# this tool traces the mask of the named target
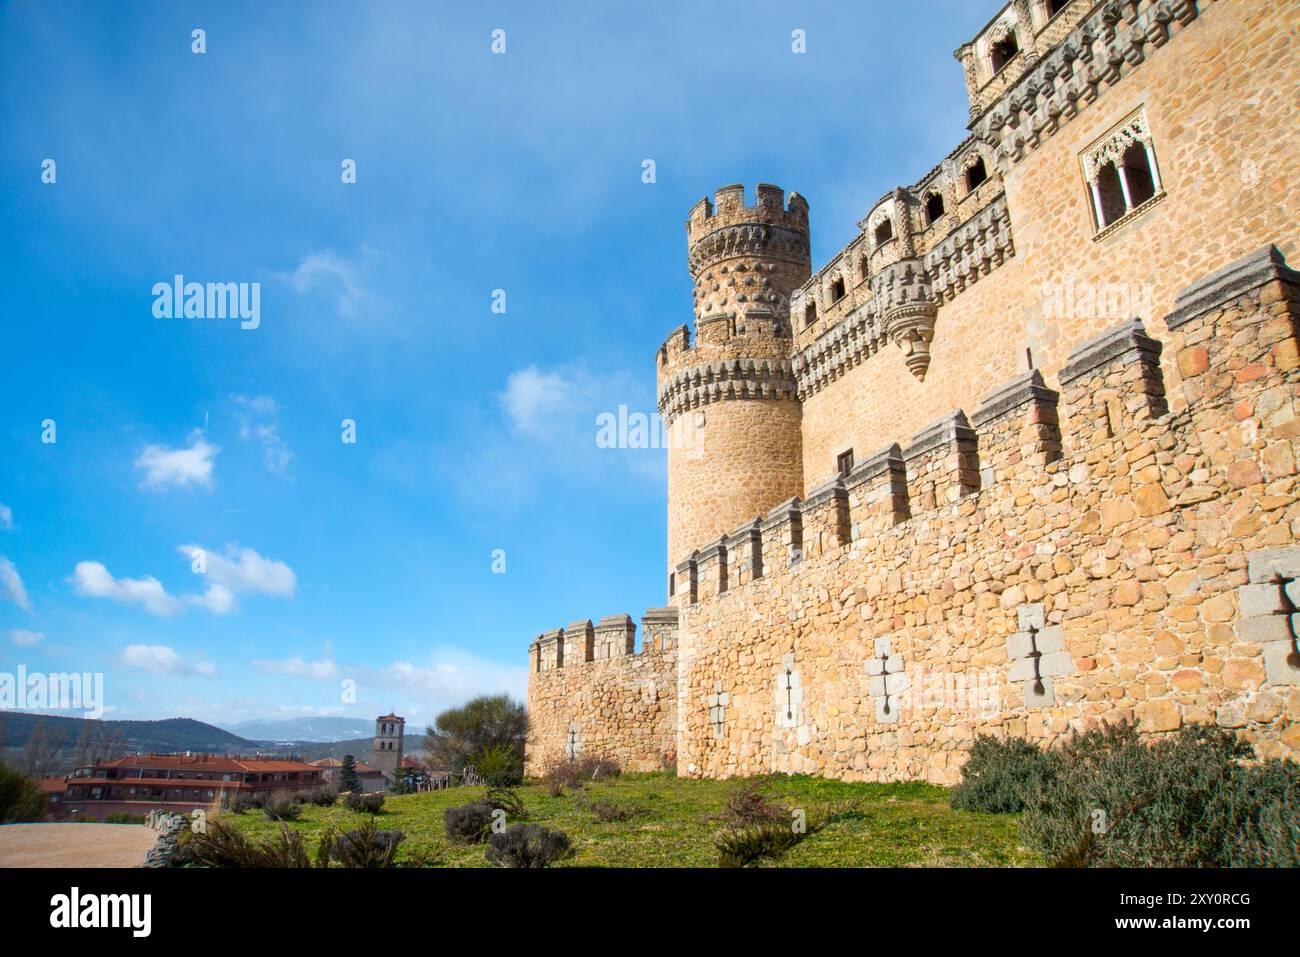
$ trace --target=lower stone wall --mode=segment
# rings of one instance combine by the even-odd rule
[[[1170,415],[1160,375],[1161,347],[1139,327],[1123,327],[1076,349],[1062,375],[1061,401],[1034,376],[994,394],[974,417],[980,487],[970,491],[970,431],[954,427],[946,445],[906,454],[908,488],[940,492],[912,502],[909,517],[879,519],[879,494],[850,494],[850,541],[681,610],[678,773],[716,777],[774,772],[810,773],[855,780],[923,780],[952,785],[976,733],[1023,735],[1049,746],[1071,730],[1127,717],[1152,734],[1203,721],[1237,729],[1265,756],[1300,755],[1300,663],[1295,638],[1300,519],[1296,474],[1297,323],[1300,288],[1274,251],[1255,255],[1185,291],[1167,324],[1188,407]]]
[[[640,653],[589,661],[570,661],[559,669],[531,673],[528,692],[529,730],[525,753],[525,771],[528,776],[540,776],[555,764],[570,757],[592,756],[611,759],[626,771],[658,770],[675,762],[677,709],[677,654],[674,644],[676,629],[661,622],[646,633],[647,647]]]

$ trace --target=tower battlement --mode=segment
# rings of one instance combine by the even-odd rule
[[[781,187],[760,182],[756,188],[756,202],[752,205],[745,204],[745,188],[743,184],[733,184],[716,189],[713,201],[704,196],[690,210],[686,224],[689,247],[693,247],[711,233],[721,228],[745,224],[761,224],[781,227],[797,233],[808,231],[808,202],[798,192],[791,192],[787,200],[785,192]]]

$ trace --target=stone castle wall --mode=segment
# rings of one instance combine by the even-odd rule
[[[1184,411],[1168,412],[1158,342],[1128,323],[1076,351],[1062,373],[1060,396],[1035,373],[1014,379],[969,416],[956,412],[903,448],[895,445],[793,508],[763,536],[764,577],[717,593],[714,563],[700,569],[699,602],[681,607],[679,771],[711,777],[786,771],[868,780],[922,779],[952,784],[975,733],[1013,733],[1050,743],[1072,728],[1128,716],[1152,733],[1202,720],[1240,729],[1265,755],[1300,754],[1300,670],[1285,663],[1292,646],[1281,588],[1300,571],[1295,465],[1296,331],[1300,318],[1300,278],[1260,251],[1200,306],[1209,310],[1172,330],[1163,350],[1183,372]],[[729,698],[721,718],[707,700],[721,692]]]
[[[1296,472],[1296,285],[1282,254],[1294,252],[1300,193],[1294,189],[1296,59],[1287,45],[1300,27],[1300,6],[1275,0],[1074,0],[1052,18],[1038,0],[1014,0],[958,56],[967,72],[972,134],[913,187],[891,190],[860,221],[861,233],[768,315],[729,303],[710,231],[744,232],[747,257],[726,259],[732,280],[748,280],[765,250],[798,248],[807,204],[760,186],[756,213],[733,186],[695,207],[688,222],[698,341],[682,326],[657,354],[661,409],[669,423],[669,596],[681,615],[670,656],[602,662],[579,646],[556,676],[545,649],[565,647],[563,631],[539,638],[529,696],[537,754],[562,755],[576,728],[592,748],[651,767],[653,755],[676,752],[679,773],[714,776],[795,770],[847,778],[953,781],[976,732],[1016,733],[1050,744],[1069,729],[1128,715],[1153,734],[1201,720],[1239,729],[1266,754],[1300,754],[1293,603],[1300,598]],[[1156,159],[1157,192],[1122,218],[1097,225],[1087,156],[1131,123]],[[1022,51],[996,76],[980,64],[1011,28]],[[643,712],[630,690],[655,671],[653,705]],[[800,271],[798,254],[778,261],[782,294]],[[982,161],[990,177],[970,189],[967,174]],[[835,478],[840,454],[853,450],[854,469]],[[659,695],[672,677],[673,702]]]
[[[566,759],[590,756],[612,759],[626,770],[657,770],[675,761],[677,710],[677,608],[648,609],[642,621],[642,648],[635,651],[635,628],[629,615],[608,616],[594,627],[588,619],[542,635],[531,645],[528,705],[530,724],[526,746],[526,774],[539,777],[553,765]]]

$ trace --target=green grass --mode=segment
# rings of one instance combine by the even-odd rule
[[[772,865],[796,867],[1025,866],[1042,863],[1019,843],[1018,815],[966,812],[949,809],[946,789],[918,782],[886,784],[842,782],[807,776],[775,776],[768,779],[771,797],[793,808],[804,808],[811,821],[819,808],[834,804],[843,812]],[[529,821],[565,831],[573,841],[576,854],[557,866],[619,867],[714,867],[718,857],[712,841],[728,793],[737,781],[687,780],[656,773],[625,775],[552,797],[536,784],[520,787]],[[381,828],[400,828],[406,836],[398,860],[415,852],[430,854],[443,866],[488,866],[482,845],[459,845],[448,842],[443,831],[443,809],[482,798],[485,788],[465,787],[415,795],[389,796],[377,821]],[[330,824],[343,831],[359,825],[365,818],[340,805],[324,808],[307,805],[300,820],[289,825],[303,833],[312,852],[318,835]],[[275,833],[279,827],[257,810],[240,815],[221,815],[256,837]],[[613,802],[635,812],[629,820],[601,823],[585,806],[591,801]]]

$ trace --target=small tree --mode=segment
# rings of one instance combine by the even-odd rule
[[[425,738],[425,749],[435,765],[449,766],[457,771],[474,764],[486,747],[507,746],[522,758],[528,723],[526,706],[504,694],[476,698],[459,707],[439,713],[434,725],[427,727]]]
[[[33,779],[11,768],[0,762],[0,824],[8,823],[42,821],[45,813],[45,799],[38,783]]]
[[[359,792],[363,789],[356,769],[356,763],[352,754],[346,754],[342,760],[339,789],[343,792],[350,791]]]

